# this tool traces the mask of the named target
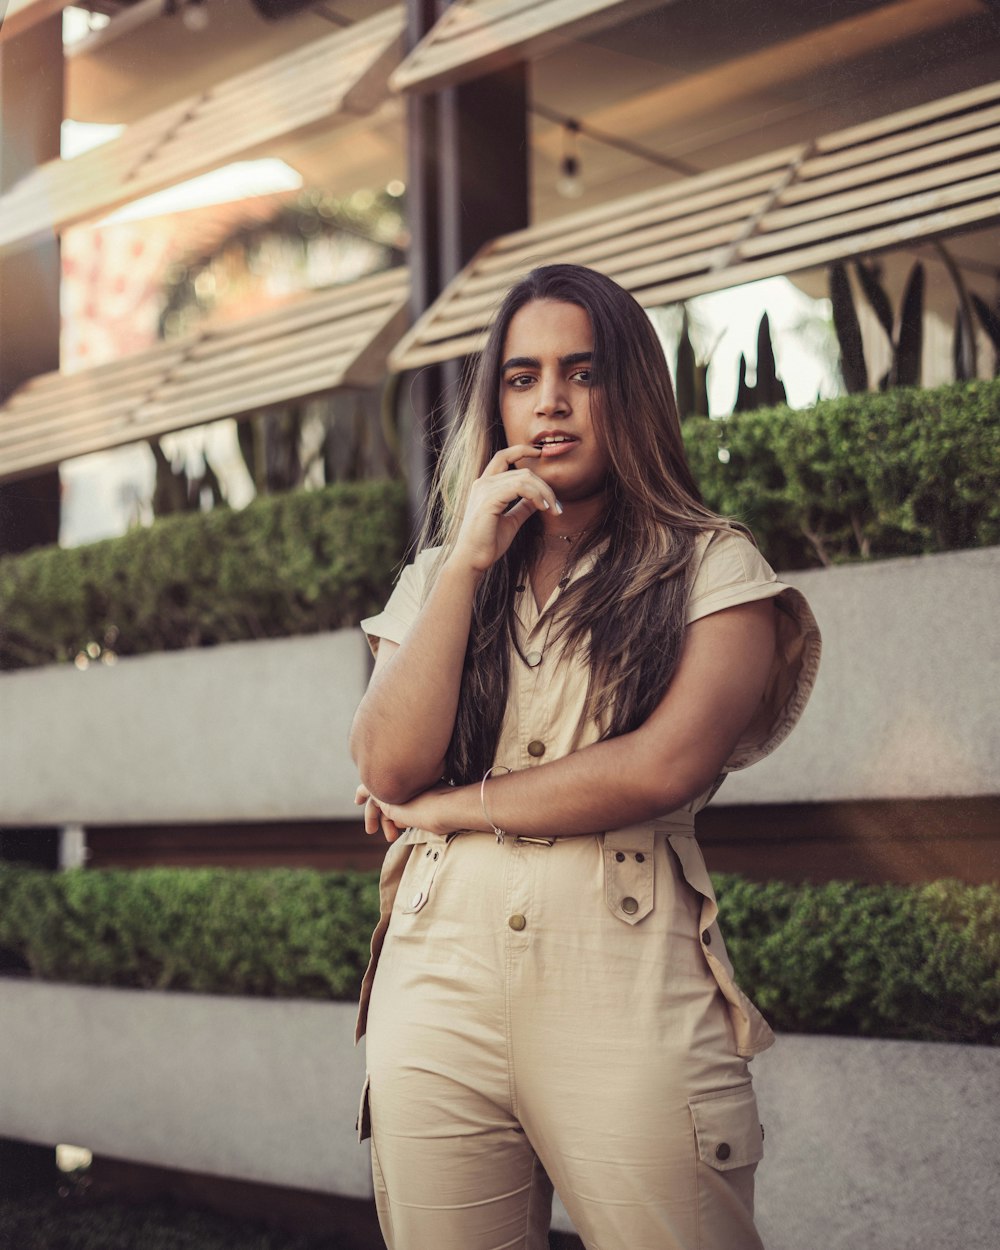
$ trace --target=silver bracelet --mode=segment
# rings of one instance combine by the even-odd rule
[[[512,770],[504,766],[493,766],[487,770],[482,779],[481,786],[481,802],[483,813],[487,823],[496,837],[497,843],[500,844],[504,843],[505,831],[494,823],[487,810],[485,800],[485,790],[486,782],[495,771],[502,768],[505,774],[509,774]]]

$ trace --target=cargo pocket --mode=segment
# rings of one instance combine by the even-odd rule
[[[423,910],[430,898],[435,879],[448,847],[446,837],[419,830],[412,830],[407,834],[411,848],[410,856],[403,873],[397,893],[397,910],[404,915],[413,915]]]
[[[760,1123],[756,1099],[751,1082],[747,1081],[741,1085],[694,1096],[687,1100],[693,1121],[699,1158],[704,1163],[719,1171],[726,1171],[758,1163],[763,1156],[763,1128]]]
[[[356,1128],[359,1143],[364,1142],[371,1134],[370,1101],[370,1077],[366,1074],[360,1100]]]
[[[654,853],[655,833],[648,827],[610,832],[603,834],[604,875],[607,906],[615,916],[632,926],[645,918],[654,908]]]

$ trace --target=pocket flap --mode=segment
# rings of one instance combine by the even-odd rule
[[[724,1171],[756,1163],[763,1157],[763,1133],[752,1083],[748,1083],[695,1096],[688,1100],[695,1131],[699,1155],[702,1161],[717,1170]]]
[[[605,833],[603,843],[606,902],[613,914],[630,925],[635,925],[649,915],[654,905],[654,834],[651,829],[639,827],[633,830],[627,829]]]
[[[435,877],[448,845],[447,841],[442,837],[415,830],[408,834],[411,848],[410,858],[404,870],[398,890],[399,910],[404,914],[414,914],[422,910],[428,900]]]
[[[356,1123],[356,1128],[359,1144],[371,1136],[370,1101],[370,1077],[366,1074],[361,1094],[358,1115]]]

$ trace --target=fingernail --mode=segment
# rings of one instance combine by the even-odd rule
[[[555,505],[558,516],[559,515],[562,515],[564,511],[563,507],[557,499]]]
[[[543,507],[547,510],[548,510],[550,505],[549,505],[548,501],[543,499]]]

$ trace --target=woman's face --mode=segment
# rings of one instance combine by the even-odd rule
[[[592,371],[593,331],[588,313],[576,304],[546,299],[528,302],[511,318],[502,350],[500,386],[500,409],[508,447],[522,442],[542,446],[542,456],[520,462],[548,482],[562,502],[584,500],[603,492],[611,462],[592,420]]]

